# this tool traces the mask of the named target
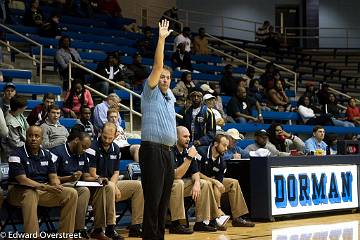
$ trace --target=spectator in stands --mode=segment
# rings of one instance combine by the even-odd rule
[[[151,27],[147,26],[143,29],[144,36],[142,37],[144,38],[139,39],[136,44],[136,47],[139,52],[143,57],[148,58],[153,58],[155,51],[156,45],[156,41],[153,37],[152,30],[151,32]]]
[[[206,106],[213,112],[215,118],[216,126],[216,131],[222,131],[222,126],[223,128],[225,124],[225,120],[222,117],[220,113],[215,107],[215,103],[216,99],[215,96],[212,95],[208,93],[203,96],[203,101]]]
[[[276,72],[273,63],[270,62],[266,64],[265,72],[261,75],[260,79],[260,83],[263,87],[265,91],[266,91],[273,88],[274,84],[274,76]]]
[[[195,88],[195,84],[192,79],[192,74],[189,72],[183,72],[180,80],[172,90],[172,91],[176,98],[176,105],[180,107],[184,107],[188,98],[189,93],[191,93]]]
[[[19,95],[15,95],[10,101],[10,107],[11,109],[7,115],[5,116],[6,124],[8,128],[8,135],[6,139],[3,139],[2,146],[6,155],[7,156],[13,152],[16,148],[21,147],[25,144],[26,136],[26,132],[29,126],[24,116],[24,112],[27,106],[27,101],[25,97]]]
[[[16,94],[16,87],[14,83],[10,82],[9,82],[4,86],[3,91],[4,93],[2,98],[0,98],[0,106],[3,111],[5,117],[10,110],[10,104],[11,100]]]
[[[328,114],[321,114],[320,116],[316,116],[312,107],[310,104],[310,100],[309,98],[305,96],[306,97],[301,97],[298,102],[298,112],[303,120],[304,124],[309,125],[325,125],[325,126],[329,125],[333,125],[333,123],[330,115]]]
[[[269,142],[273,144],[276,148],[278,150],[282,152],[286,152],[289,153],[291,148],[295,148],[301,155],[304,151],[304,142],[298,137],[283,130],[283,126],[279,123],[275,123],[271,124],[267,131],[269,139]]]
[[[77,123],[72,130],[76,129],[81,132],[84,132],[90,135],[92,141],[95,136],[95,132],[94,127],[90,120],[91,120],[91,110],[89,106],[87,105],[83,105],[80,109],[80,119],[77,119]]]
[[[270,30],[269,29],[271,25],[269,21],[264,21],[262,26],[257,29],[256,34],[256,41],[263,43],[267,39],[268,39],[270,34]]]
[[[267,107],[267,101],[266,96],[261,85],[260,84],[259,79],[252,79],[249,84],[248,95],[252,98],[259,102],[259,103],[261,106],[262,110],[269,110],[271,109]]]
[[[131,72],[132,73],[130,77],[132,87],[135,89],[138,89],[142,91],[142,86],[145,80],[148,76],[149,75],[149,71],[147,67],[143,64],[142,63],[142,57],[140,53],[135,53],[135,54],[133,57],[133,62],[132,64],[128,66],[128,68]]]
[[[171,58],[172,64],[172,68],[177,70],[180,71],[192,71],[191,57],[190,52],[185,51],[185,42],[178,44],[176,52],[174,52]]]
[[[263,118],[261,112],[261,108],[259,102],[251,98],[247,97],[246,89],[242,87],[238,86],[236,96],[232,97],[229,102],[227,106],[227,112],[237,123],[256,122],[263,122]],[[258,112],[258,117],[256,118],[252,116],[252,110],[255,106]]]
[[[233,96],[236,94],[236,90],[239,82],[239,79],[236,79],[233,75],[233,66],[230,64],[229,64],[224,67],[223,77],[220,82],[221,92],[225,94],[227,96]]]
[[[251,157],[253,153],[260,149],[266,149],[267,151],[267,153],[265,154],[272,156],[290,156],[290,153],[288,152],[283,152],[277,149],[268,139],[268,134],[266,130],[262,129],[261,130],[257,130],[254,135],[255,137],[255,143],[248,145],[245,149],[245,151],[249,152],[249,154]]]
[[[192,104],[189,108],[185,110],[183,117],[183,121],[182,125],[186,127],[190,132],[190,140],[192,144],[196,147],[209,145],[213,140],[215,136],[216,132],[216,124],[215,117],[213,113],[207,106],[202,103],[202,98],[203,96],[201,92],[196,90],[191,93],[190,97]]]
[[[191,40],[190,38],[191,32],[189,27],[184,27],[182,31],[174,40],[174,43],[175,51],[180,43],[185,43],[185,50],[186,52],[190,52],[191,50]]]
[[[106,100],[105,100],[101,103],[96,105],[94,109],[94,125],[96,129],[97,130],[98,130],[102,129],[103,125],[108,121],[107,118],[107,112],[109,109],[110,108],[119,108],[121,99],[114,93],[110,93],[112,94],[109,94]],[[121,119],[119,119],[119,123],[121,126]]]
[[[99,138],[93,141],[92,146],[87,151],[90,162],[89,164],[91,177],[99,177],[107,179],[107,184],[114,190],[111,198],[109,197],[106,203],[106,222],[95,223],[95,228],[91,235],[92,238],[98,238],[101,234],[103,237],[103,232],[102,227],[106,226],[105,235],[109,238],[114,240],[123,239],[115,230],[116,220],[115,202],[122,201],[129,199],[131,200],[132,225],[130,226],[129,237],[142,237],[142,231],[141,226],[143,219],[144,199],[141,181],[135,180],[119,180],[119,163],[121,155],[120,148],[113,142],[116,136],[117,129],[114,123],[105,123],[103,127]],[[98,211],[103,211],[99,209]]]
[[[228,137],[229,141],[228,150],[224,153],[223,158],[223,160],[240,159],[249,158],[249,152],[237,146],[237,142],[243,140],[244,138],[245,137],[241,134],[240,134],[238,130],[234,128],[233,128],[226,130],[226,134]]]
[[[180,32],[181,30],[181,25],[179,21],[178,13],[178,9],[175,7],[170,8],[172,9],[167,10],[164,12],[162,17],[160,21],[160,23],[162,19],[167,19],[170,23],[170,24],[169,28],[174,30],[176,32]]]
[[[306,86],[305,93],[304,91],[303,96],[305,96],[309,97],[310,103],[313,107],[318,108],[320,107],[319,104],[318,98],[316,93],[316,89],[313,82],[309,82],[311,83],[307,83]],[[319,111],[314,111],[317,112],[321,112]]]
[[[214,193],[218,206],[220,212],[221,210],[220,200],[223,193],[228,193],[231,211],[233,220],[232,221],[232,227],[254,227],[255,224],[242,218],[242,216],[248,213],[248,209],[246,203],[242,194],[241,188],[238,181],[234,179],[230,178],[225,178],[224,175],[226,171],[226,166],[225,162],[223,158],[223,154],[227,151],[229,144],[229,140],[227,136],[223,134],[218,134],[215,138],[211,145],[207,146],[199,147],[198,152],[201,157],[200,164],[200,177],[212,183]]]
[[[55,13],[51,15],[50,19],[41,26],[39,30],[39,35],[43,37],[54,38],[58,36],[61,36],[61,29],[59,25],[60,18],[59,14]]]
[[[49,149],[60,145],[65,143],[69,134],[67,130],[64,126],[59,123],[59,119],[61,114],[61,112],[60,108],[54,105],[50,107],[48,117],[45,122],[40,126],[43,130],[43,142],[42,146],[45,148]]]
[[[30,126],[35,125],[39,126],[40,125],[45,121],[48,115],[49,109],[50,107],[54,105],[56,96],[52,93],[46,93],[43,98],[43,103],[40,104],[35,107],[28,116],[27,119],[27,121]]]
[[[243,77],[242,78],[246,80],[246,88],[249,88],[249,83],[250,85],[251,80],[253,80],[255,75],[255,69],[252,67],[248,67],[246,71],[246,74],[241,76]]]
[[[340,116],[341,112],[340,109],[337,104],[337,100],[334,94],[332,93],[329,94],[329,99],[327,104],[325,104],[324,109],[324,114],[330,114],[332,121],[335,126],[351,127],[355,127],[354,123],[347,121],[346,122],[346,117],[342,117]]]
[[[222,99],[220,95],[221,89],[220,90],[220,85],[215,83],[210,83],[210,89],[206,91],[208,92],[214,96],[215,96],[215,109],[219,111],[223,119],[227,122],[235,123],[235,122],[232,117],[228,115],[225,113]]]
[[[108,121],[115,124],[117,128],[117,135],[113,142],[119,146],[120,148],[121,154],[121,158],[123,159],[130,160],[134,160],[135,162],[139,162],[139,150],[140,146],[139,144],[135,144],[131,145],[128,143],[128,139],[124,129],[122,127],[119,123],[120,119],[119,110],[116,108],[110,108],[107,113],[107,117]]]
[[[200,27],[198,32],[198,36],[195,37],[193,43],[193,48],[194,54],[204,55],[208,55],[209,53],[208,44],[208,40],[206,36],[205,35],[205,29],[202,27]]]
[[[85,150],[91,147],[91,137],[87,133],[74,131],[69,136],[66,143],[51,149],[49,149],[56,161],[56,170],[61,184],[66,184],[63,186],[69,186],[69,184],[74,183],[79,180],[86,181],[96,181],[97,179],[90,176],[89,172],[89,164]],[[81,187],[73,186],[78,195],[78,199],[76,209],[75,223],[74,227],[75,233],[80,233],[82,238],[89,239],[85,225],[86,215],[90,198],[90,191],[88,187]],[[101,204],[101,200],[100,202],[94,204]]]
[[[9,158],[9,182],[16,183],[9,187],[8,198],[9,203],[22,209],[24,228],[24,233],[40,235],[39,224],[37,214],[38,206],[55,207],[60,207],[60,219],[58,232],[63,233],[72,233],[74,230],[74,225],[77,202],[77,191],[71,188],[60,186],[60,182],[56,173],[56,169],[50,153],[41,147],[43,134],[41,128],[37,126],[31,126],[26,133],[26,143],[24,147],[17,148]]]
[[[69,78],[69,71],[68,69],[69,65],[69,61],[71,60],[79,64],[83,65],[84,63],[81,58],[79,54],[75,49],[70,47],[71,46],[71,42],[70,38],[66,36],[62,36],[59,40],[59,48],[56,53],[56,61],[59,66],[59,72],[61,77],[63,81],[63,91],[67,91],[69,87],[68,76]],[[72,66],[72,78],[82,80],[84,80],[84,73],[81,69],[74,66]]]
[[[256,40],[259,42],[264,44],[268,47],[270,47],[274,49],[274,50],[278,50],[280,43],[279,34],[274,31],[274,27],[272,26],[271,25],[269,21],[264,21],[262,27],[258,28],[256,32]]]
[[[352,122],[357,126],[359,126],[360,124],[360,111],[356,104],[356,102],[355,98],[350,98],[348,101],[348,106],[346,112],[347,119]]]
[[[196,222],[194,226],[194,231],[216,232],[216,228],[203,223],[203,221],[208,221],[216,218],[220,216],[217,203],[214,197],[213,192],[212,185],[208,182],[200,178],[200,174],[196,158],[197,152],[194,146],[189,149],[190,138],[190,134],[187,128],[180,126],[177,129],[177,142],[173,149],[175,156],[175,177],[170,198],[170,204],[169,208],[170,210],[172,223],[169,229],[169,233],[180,234],[191,234],[193,231],[181,225],[179,220],[185,219],[184,197],[191,197],[195,201],[196,215]]]
[[[40,27],[43,25],[44,17],[43,13],[42,12],[39,8],[39,0],[32,0],[31,3],[30,8],[25,11],[24,17],[23,21],[24,25],[32,27]]]
[[[80,81],[74,80],[76,81],[73,81],[71,89],[67,93],[65,97],[63,110],[65,114],[65,116],[73,118],[77,118],[80,114],[80,110],[81,106],[86,105],[90,108],[92,109],[94,106],[92,96],[89,90],[85,88],[82,82]]]
[[[268,105],[272,110],[281,112],[288,111],[290,107],[289,101],[284,90],[284,88],[280,79],[276,79],[275,82],[274,87],[267,92],[268,98]]]
[[[313,128],[313,137],[312,137],[305,141],[305,154],[316,155],[327,155],[328,148],[327,144],[323,141],[325,136],[325,130],[322,126],[318,125]]]
[[[326,83],[324,83],[320,85],[320,89],[317,93],[318,100],[320,105],[324,106],[324,105],[328,103],[330,91],[329,93],[329,85]]]

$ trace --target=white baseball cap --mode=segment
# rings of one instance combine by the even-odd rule
[[[210,94],[205,94],[203,97],[203,101],[210,100],[208,99],[213,99],[214,98],[215,100],[215,96],[214,96]]]
[[[200,87],[202,91],[212,93],[214,93],[214,90],[212,89],[211,88],[208,84],[202,84]]]
[[[234,139],[236,140],[240,140],[244,139],[244,136],[241,134],[240,134],[238,130],[234,128],[231,128],[227,130],[226,133],[226,134],[230,136]]]

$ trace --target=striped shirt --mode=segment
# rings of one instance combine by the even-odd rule
[[[157,85],[153,90],[148,85],[147,80],[146,80],[143,91],[141,100],[142,122],[141,135],[142,141],[148,141],[162,144],[170,146],[175,145],[177,136],[176,129],[176,115],[174,105],[176,101],[175,97],[170,89],[167,90],[167,94],[164,96]]]

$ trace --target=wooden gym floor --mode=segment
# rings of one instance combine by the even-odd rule
[[[360,214],[355,213],[353,214],[345,214],[311,218],[271,222],[266,222],[256,223],[255,228],[236,228],[232,227],[230,221],[227,224],[228,229],[224,232],[206,233],[200,233],[196,232],[191,235],[177,235],[166,232],[165,239],[170,240],[221,240],[240,239],[263,240],[267,239],[276,240],[308,240],[312,239],[321,240],[329,239],[334,240],[342,239],[351,240],[359,240],[359,232]],[[127,231],[125,229],[121,229],[119,233],[128,239],[138,239],[140,238],[127,238]]]

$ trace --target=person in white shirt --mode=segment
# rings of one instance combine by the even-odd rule
[[[191,32],[189,27],[184,27],[182,33],[177,36],[174,40],[174,51],[176,51],[177,47],[180,43],[185,43],[185,50],[186,52],[190,52],[191,50],[191,41],[190,36]]]
[[[305,96],[304,96],[299,99],[298,103],[299,107],[298,106],[298,111],[305,125],[323,125],[327,126],[330,125],[334,125],[330,116],[325,114],[319,115],[321,116],[316,116],[313,109],[312,108],[309,97]]]
[[[115,124],[117,128],[117,135],[114,141],[112,141],[120,147],[121,155],[121,159],[125,159],[127,160],[131,159],[135,161],[135,162],[139,162],[139,151],[140,145],[138,144],[130,145],[128,142],[126,134],[123,128],[120,126],[119,121],[120,116],[117,108],[110,108],[107,112],[107,116],[108,122],[111,122]]]

